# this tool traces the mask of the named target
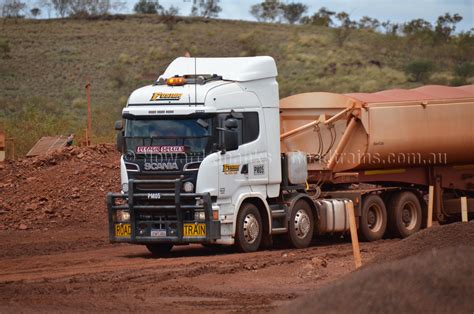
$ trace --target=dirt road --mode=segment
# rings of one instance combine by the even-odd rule
[[[112,245],[108,243],[105,192],[118,190],[118,156],[111,144],[85,148],[67,148],[44,157],[7,163],[0,166],[0,313],[33,312],[89,312],[120,311],[187,312],[191,311],[224,312],[261,312],[282,308],[291,313],[297,308],[298,302],[293,300],[308,293],[301,303],[306,311],[314,310],[322,299],[319,309],[340,307],[340,312],[354,311],[355,306],[362,314],[388,308],[398,313],[422,311],[426,304],[437,304],[438,295],[419,295],[420,288],[446,295],[452,294],[452,281],[458,287],[468,287],[452,299],[469,309],[474,309],[470,296],[462,295],[472,291],[469,285],[474,279],[471,257],[459,248],[453,254],[455,261],[468,261],[458,267],[459,277],[435,277],[454,272],[451,268],[443,272],[445,265],[454,265],[452,260],[444,261],[438,258],[438,267],[429,261],[420,266],[427,276],[421,277],[403,271],[411,262],[402,260],[409,257],[418,262],[418,253],[438,254],[434,249],[447,249],[461,245],[474,246],[474,223],[434,227],[403,240],[394,239],[361,244],[363,263],[366,267],[361,271],[351,273],[354,269],[350,242],[317,240],[310,248],[301,250],[278,249],[249,254],[237,254],[228,249],[208,249],[199,245],[175,247],[170,257],[155,259],[142,246]],[[413,284],[402,288],[392,285],[397,293],[386,294],[386,284],[399,279]],[[363,285],[368,298],[347,297],[350,293],[359,294]],[[377,276],[372,277],[372,268],[380,264],[382,268]],[[404,300],[417,299],[414,303],[399,303],[399,297]],[[375,277],[380,285],[370,285]],[[463,270],[464,264],[469,265],[468,271]],[[351,300],[362,301],[355,305]],[[431,278],[438,278],[434,285]],[[324,294],[313,297],[319,291]],[[343,287],[348,292],[341,294]]]
[[[330,245],[323,242],[316,243],[310,248],[302,250],[276,250],[247,254],[239,254],[226,249],[208,249],[199,245],[176,247],[169,258],[152,259],[145,247],[126,245],[109,245],[104,230],[69,228],[48,233],[29,231],[2,232],[0,282],[0,312],[33,311],[75,311],[132,310],[185,312],[189,310],[224,311],[255,311],[270,310],[285,304],[303,293],[325,284],[353,270],[351,244],[342,242]],[[371,259],[383,245],[396,240],[362,244],[362,253],[365,260]]]

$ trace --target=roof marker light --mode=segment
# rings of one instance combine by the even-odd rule
[[[172,77],[167,79],[167,85],[172,86],[181,86],[186,84],[186,79],[183,77]]]

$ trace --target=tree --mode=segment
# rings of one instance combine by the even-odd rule
[[[283,13],[283,18],[289,22],[287,23],[294,24],[300,20],[302,16],[307,10],[307,6],[301,3],[292,3],[288,4],[281,4],[281,9]]]
[[[456,38],[456,45],[458,53],[458,57],[461,61],[465,61],[467,62],[472,60],[472,56],[474,55],[474,29],[473,27],[470,31],[462,32],[460,32]]]
[[[340,12],[336,14],[336,19],[337,19],[341,22],[340,27],[353,29],[355,28],[357,24],[356,22],[351,20],[348,13],[344,12]]]
[[[156,14],[164,8],[159,4],[158,0],[139,0],[135,5],[134,7],[134,11],[139,14]]]
[[[422,34],[431,34],[432,32],[432,24],[427,21],[423,19],[416,19],[414,20],[413,20],[403,24],[402,30],[405,35],[410,36],[416,36]]]
[[[56,11],[57,15],[58,15],[63,18],[67,15],[69,11],[70,1],[71,0],[51,0],[55,11]]]
[[[442,41],[447,42],[449,41],[456,28],[456,24],[460,22],[463,18],[463,17],[458,14],[450,15],[450,14],[446,12],[444,16],[439,16],[436,23],[435,30],[435,34],[437,39]]]
[[[351,20],[348,13],[344,12],[340,12],[336,14],[336,19],[338,19],[340,23],[340,26],[335,29],[335,33],[337,42],[340,47],[342,47],[345,41],[347,40],[351,33],[352,29],[356,28],[357,23],[356,22]]]
[[[259,4],[252,5],[249,11],[250,14],[255,17],[258,22],[264,21],[263,17],[262,16],[263,12],[263,8],[261,4],[262,3],[257,3]]]
[[[112,6],[112,5],[110,0],[69,0],[69,7],[68,7],[70,15],[75,16],[96,16],[108,14]]]
[[[406,74],[409,76],[409,80],[415,82],[421,82],[426,83],[429,79],[431,75],[434,70],[434,65],[431,61],[425,60],[417,60],[408,64],[405,69]]]
[[[331,11],[330,11],[324,7],[322,7],[311,17],[306,17],[302,22],[306,24],[311,24],[315,25],[328,27],[332,25],[333,23],[332,18],[335,14],[335,12]]]
[[[197,16],[205,18],[210,18],[217,17],[218,15],[222,10],[222,9],[219,5],[220,0],[193,0],[193,5],[191,11],[191,16]]]
[[[265,0],[262,4],[261,2],[262,10],[262,18],[264,21],[268,21],[273,22],[280,16],[281,12],[281,4],[279,0]]]
[[[48,18],[52,17],[51,16],[51,11],[53,7],[53,4],[51,0],[38,0],[36,5],[37,5],[38,8],[42,8],[46,10]]]
[[[36,8],[33,8],[30,10],[31,16],[35,18],[41,14],[41,10],[39,8],[35,7]]]
[[[455,76],[451,82],[451,85],[458,86],[464,85],[468,84],[467,78],[474,77],[474,63],[470,62],[464,62],[466,63],[461,63],[456,65],[454,68],[454,72]]]
[[[172,30],[177,23],[178,22],[177,17],[179,13],[179,8],[174,6],[171,6],[167,9],[163,9],[161,12],[162,20],[165,25],[166,25],[168,30]]]
[[[392,23],[391,21],[386,21],[381,23],[381,26],[385,29],[385,33],[388,35],[396,36],[398,33],[400,28],[400,24],[396,23]]]
[[[2,6],[2,17],[12,17],[16,18],[24,16],[20,13],[26,8],[26,3],[22,2],[18,0],[5,0]]]
[[[358,24],[358,27],[361,29],[371,30],[374,31],[378,28],[380,27],[380,23],[377,19],[366,16],[363,16],[360,20]]]

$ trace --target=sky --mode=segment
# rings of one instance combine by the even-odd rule
[[[464,18],[457,26],[457,31],[467,31],[474,27],[474,0],[284,0],[281,2],[300,2],[306,4],[308,7],[307,15],[311,15],[322,7],[338,12],[343,11],[349,13],[352,19],[358,20],[363,16],[368,16],[383,21],[389,20],[393,22],[402,23],[413,19],[422,18],[434,24],[438,16],[442,15],[447,12],[452,14],[458,13]],[[249,20],[255,20],[249,13],[250,6],[264,0],[221,0],[220,3],[222,10],[218,17],[226,19]],[[192,0],[159,0],[160,4],[166,7],[173,5],[179,7],[180,11],[180,15],[189,15],[192,4]],[[134,4],[139,0],[119,0],[125,2],[125,7],[122,13],[132,13]],[[37,0],[28,0],[27,2],[32,2]],[[43,12],[43,17],[45,17],[46,12]]]

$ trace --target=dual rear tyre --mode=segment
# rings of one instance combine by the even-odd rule
[[[382,199],[379,195],[371,194],[364,197],[363,200],[360,219],[359,234],[362,240],[369,241],[375,241],[381,239],[385,233],[387,226],[387,211],[384,203]]]
[[[421,205],[416,195],[411,192],[402,192],[394,195],[389,201],[387,205],[390,214],[388,218],[388,224],[390,232],[394,236],[404,238],[413,234],[420,230],[422,221],[422,212]]]
[[[406,191],[393,194],[385,204],[383,199],[378,194],[371,194],[364,197],[362,207],[360,221],[359,234],[363,241],[373,241],[381,239],[388,230],[392,236],[404,238],[409,236],[420,230],[422,221],[422,212],[421,205],[417,197],[414,193]]]

